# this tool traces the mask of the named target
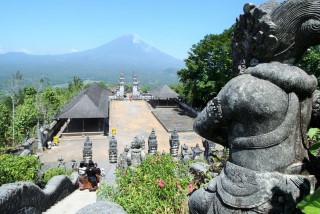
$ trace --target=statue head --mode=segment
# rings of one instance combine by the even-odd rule
[[[240,72],[249,67],[255,66],[259,63],[264,63],[274,61],[290,64],[297,62],[308,48],[308,47],[320,44],[320,0],[289,0],[281,3],[271,0],[257,7],[253,4],[245,4],[243,9],[244,13],[237,20],[234,32],[233,45],[234,70]]]

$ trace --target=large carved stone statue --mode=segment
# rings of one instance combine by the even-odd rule
[[[307,150],[309,146],[305,135],[311,121],[316,119],[318,109],[312,109],[314,97],[317,81],[315,77],[292,65],[299,59],[307,48],[320,43],[320,0],[289,0],[284,2],[270,1],[258,7],[252,4],[245,4],[244,13],[237,21],[235,28],[233,44],[234,70],[238,70],[241,74],[227,83],[217,96],[210,101],[207,106],[198,116],[194,124],[195,131],[205,138],[213,141],[229,148],[229,158],[221,174],[213,179],[201,189],[194,192],[190,197],[189,206],[191,213],[295,213],[295,204],[303,197],[314,190],[316,180],[310,165],[310,160]]]
[[[134,168],[136,167],[145,159],[146,155],[143,149],[142,148],[143,139],[140,139],[136,136],[131,144],[131,147],[127,154],[127,156],[126,158],[128,166],[132,167],[130,168]]]

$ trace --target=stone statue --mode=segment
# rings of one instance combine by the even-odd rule
[[[194,126],[195,131],[203,137],[229,148],[229,158],[220,174],[202,188],[194,192],[189,199],[190,213],[296,213],[296,203],[314,190],[316,180],[313,174],[307,149],[309,147],[306,134],[310,121],[317,120],[318,109],[313,109],[313,101],[319,98],[314,98],[317,81],[315,77],[292,65],[299,59],[307,48],[320,43],[320,0],[289,0],[281,3],[270,1],[258,7],[252,4],[245,4],[244,9],[244,14],[238,19],[235,27],[233,45],[234,71],[239,71],[240,75],[230,80],[218,94],[197,117]]]
[[[190,158],[193,157],[189,155],[188,146],[185,144],[184,143],[181,147],[181,158],[184,164],[187,164],[188,161],[192,159]]]
[[[117,167],[119,168],[126,169],[128,166],[127,159],[127,155],[129,151],[129,149],[130,149],[128,145],[126,145],[124,149],[124,152],[121,154],[120,155],[117,163]]]
[[[170,147],[170,153],[173,158],[177,158],[178,156],[179,149],[180,145],[179,136],[176,129],[175,128],[169,139]]]
[[[158,147],[157,138],[156,133],[155,135],[155,131],[153,128],[149,136],[148,141],[148,154],[150,154],[154,155],[156,152]]]
[[[126,158],[128,166],[132,167],[130,168],[134,168],[137,166],[144,160],[146,156],[144,151],[142,148],[142,140],[141,140],[136,136],[131,144],[131,147],[128,152]]]
[[[204,157],[207,161],[209,163],[213,163],[214,161],[214,157],[218,151],[215,147],[215,143],[212,141],[206,139],[202,141],[203,146],[205,149],[204,153]]]
[[[89,160],[92,160],[92,142],[89,137],[90,136],[87,136],[85,142],[84,141],[83,152],[83,159],[85,163],[89,163]]]
[[[110,140],[109,141],[109,162],[112,163],[116,163],[117,161],[117,139],[116,141],[115,136],[112,136]]]
[[[203,157],[204,151],[200,149],[198,142],[195,147],[191,147],[192,153],[192,159],[194,160],[201,159],[199,158]]]

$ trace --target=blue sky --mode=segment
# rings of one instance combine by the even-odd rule
[[[187,58],[189,49],[207,34],[217,34],[230,27],[242,11],[243,5],[248,2],[259,5],[267,0],[150,0],[45,0],[0,0],[0,53],[18,51],[33,54],[56,54],[76,52],[94,48],[102,45],[125,34],[135,34],[154,47],[179,59]]]

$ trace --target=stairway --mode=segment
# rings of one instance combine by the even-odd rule
[[[63,214],[74,214],[84,207],[90,204],[92,204],[96,202],[96,192],[89,192],[89,190],[80,191],[79,188],[62,200],[60,201],[45,212],[43,213],[48,214],[58,214],[56,213]]]

